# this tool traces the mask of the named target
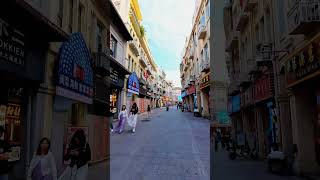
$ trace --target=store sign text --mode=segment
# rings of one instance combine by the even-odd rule
[[[288,84],[289,85],[306,76],[315,72],[320,69],[320,44],[318,41],[317,43],[313,43],[308,46],[303,50],[289,60],[286,65],[286,76]]]
[[[1,19],[0,20],[0,59],[3,60],[19,65],[24,65],[25,61],[25,49],[24,34],[18,30],[13,27],[12,27],[5,21]]]
[[[117,71],[111,68],[110,75],[110,80],[116,84],[118,83],[119,76]]]

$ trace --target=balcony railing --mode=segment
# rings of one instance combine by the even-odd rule
[[[226,40],[226,51],[229,52],[235,47],[238,45],[239,39],[239,32],[234,30],[232,30]]]
[[[194,58],[194,53],[195,49],[194,51],[195,48],[192,46],[189,50],[189,58],[192,59]]]
[[[134,40],[129,41],[129,45],[131,49],[136,56],[139,56],[139,47],[138,43],[136,39],[132,39]]]
[[[253,10],[257,5],[258,4],[258,0],[244,0],[243,4],[244,6],[243,7],[245,12],[249,12]]]
[[[110,62],[107,58],[107,54],[102,52],[96,52],[98,53],[93,53],[93,65],[95,69],[97,72],[98,73],[105,75],[107,75],[110,70]]]
[[[239,7],[238,12],[238,14],[236,14],[232,17],[235,17],[234,22],[234,28],[235,26],[237,31],[241,31],[246,24],[247,24],[249,20],[249,17],[246,11],[245,13],[243,8]]]
[[[210,69],[210,64],[208,58],[207,60],[203,60],[200,67],[201,67],[201,72],[208,72]]]
[[[146,57],[142,49],[140,51],[139,60],[141,64],[145,67],[147,67],[147,64]]]
[[[204,39],[206,37],[207,31],[206,26],[207,25],[203,24],[199,26],[198,29],[198,37],[199,41],[200,39]]]
[[[316,27],[320,27],[320,1],[318,0],[297,0],[295,4],[293,6],[288,13],[288,28],[289,30],[291,35],[300,34],[307,34],[314,30]]]

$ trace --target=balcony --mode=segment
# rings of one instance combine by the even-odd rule
[[[201,64],[201,72],[209,72],[210,70],[210,65],[209,60],[203,60]]]
[[[226,40],[226,46],[225,44],[226,48],[225,46],[227,52],[231,52],[233,48],[234,48],[238,45],[239,39],[239,32],[234,30],[232,31],[231,31],[229,36]]]
[[[194,47],[192,46],[189,50],[189,59],[193,59],[194,57]]]
[[[249,76],[247,72],[241,72],[239,75],[239,85],[241,86],[245,86],[250,83]]]
[[[318,27],[320,27],[320,1],[318,0],[307,0],[309,1],[303,0],[297,0],[295,4],[293,6],[288,13],[288,28],[290,32],[290,35],[303,34],[308,34],[313,31]]]
[[[249,12],[253,10],[257,5],[258,4],[258,0],[244,0],[243,5],[244,10],[245,12]]]
[[[151,65],[148,64],[147,66],[147,70],[146,68],[148,74],[151,75],[152,73],[151,69]]]
[[[95,69],[96,72],[102,75],[108,75],[108,74],[110,70],[110,61],[109,61],[106,53],[100,52],[96,52],[98,53],[93,53],[93,65]]]
[[[144,67],[147,67],[147,63],[145,54],[141,51],[140,52],[139,60],[140,64]]]
[[[198,39],[200,40],[201,39],[205,39],[207,32],[206,25],[203,25],[203,24],[199,26],[198,29]]]
[[[133,52],[136,56],[139,56],[139,45],[136,39],[129,41],[129,46]]]
[[[234,24],[235,22],[234,26],[234,28],[235,26],[237,31],[241,31],[245,26],[248,22],[249,21],[249,17],[246,11],[245,13],[243,9],[238,9],[239,11],[239,13],[233,17],[235,17]]]

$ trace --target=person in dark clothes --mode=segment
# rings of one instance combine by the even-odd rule
[[[88,172],[88,163],[91,159],[91,152],[89,144],[87,143],[85,133],[82,129],[78,129],[74,134],[69,145],[66,155],[64,156],[64,160],[66,161],[70,161],[69,168],[70,166],[71,172],[76,172],[75,174],[71,173],[71,175],[74,179],[75,180],[87,180]]]
[[[148,105],[147,110],[148,119],[151,119],[151,107],[152,106]]]
[[[0,176],[0,180],[8,180],[9,166],[9,161],[8,163],[9,158],[9,154],[11,151],[10,145],[4,140],[2,139],[0,139]],[[0,126],[0,138],[3,136],[5,130],[4,127]]]

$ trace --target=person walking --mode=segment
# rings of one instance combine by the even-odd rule
[[[130,111],[130,116],[128,122],[129,126],[133,127],[132,128],[132,132],[135,133],[136,126],[138,117],[136,116],[138,116],[138,112],[139,110],[136,103],[133,103],[133,104]]]
[[[50,140],[47,138],[42,138],[39,143],[37,150],[32,159],[30,165],[28,172],[28,180],[57,180],[57,172],[56,165],[53,154],[51,153],[50,148]]]
[[[89,144],[87,142],[86,138],[85,133],[82,129],[78,129],[74,134],[68,147],[66,155],[64,156],[64,160],[69,162],[69,165],[64,173],[62,177],[62,179],[81,180],[87,180],[88,174],[88,163],[91,159],[91,152]]]
[[[147,114],[149,121],[151,118],[151,107],[152,106],[148,105],[147,110]]]
[[[9,179],[8,175],[9,171],[9,161],[8,163],[9,158],[9,154],[11,151],[10,145],[4,140],[2,139],[1,138],[4,134],[5,130],[3,126],[0,126],[0,176],[0,180],[7,180]]]
[[[128,113],[126,109],[126,107],[127,106],[123,105],[121,111],[118,116],[118,119],[119,121],[117,126],[115,132],[118,132],[120,134],[123,132],[125,125],[126,122],[128,117]]]

